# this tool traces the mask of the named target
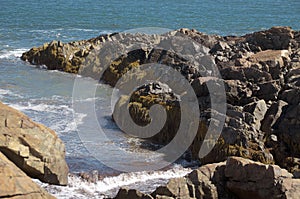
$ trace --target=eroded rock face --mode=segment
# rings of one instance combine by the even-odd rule
[[[0,152],[0,198],[24,199],[31,199],[35,198],[48,199],[53,199],[56,198],[52,196],[33,182],[28,176],[9,160],[8,161],[7,157]]]
[[[159,187],[150,195],[154,198],[169,198],[214,199],[249,199],[256,198],[260,199],[279,198],[293,199],[299,197],[300,187],[300,179],[295,179],[292,174],[276,165],[268,165],[239,157],[230,157],[224,162],[216,163],[204,165],[193,171],[185,177],[172,179],[164,186]],[[116,198],[120,198],[121,192],[123,197],[128,199],[130,194],[131,199],[152,198],[147,195],[139,192],[136,190],[125,191],[121,188]]]
[[[0,152],[6,155],[9,159],[29,176],[33,178],[37,178],[44,182],[60,185],[66,185],[67,181],[68,167],[65,160],[65,147],[63,142],[58,137],[54,131],[40,124],[34,122],[24,114],[0,102]]]
[[[207,85],[212,84],[217,85],[224,84],[226,93],[227,107],[225,122],[221,135],[211,152],[207,156],[200,159],[202,164],[223,161],[229,156],[238,156],[266,163],[275,163],[294,172],[299,172],[300,165],[298,159],[300,158],[299,135],[300,124],[299,120],[300,86],[300,34],[289,27],[274,27],[268,30],[261,31],[241,36],[224,36],[206,35],[195,30],[181,29],[161,35],[152,35],[120,33],[100,36],[93,39],[65,44],[61,42],[53,42],[26,52],[22,55],[22,59],[34,64],[45,64],[50,69],[57,69],[69,72],[78,72],[82,75],[91,77],[114,86],[123,75],[130,70],[137,69],[142,65],[150,63],[163,64],[181,73],[191,85],[198,99],[200,114],[198,132],[190,148],[193,158],[199,159],[199,151],[204,141],[212,114],[210,94]],[[157,135],[149,138],[153,141],[163,144],[168,144],[176,134],[180,123],[180,119],[179,93],[172,94],[172,88],[166,88],[160,81],[146,85],[142,85],[130,96],[125,96],[116,104],[115,111],[117,112],[120,107],[126,106],[136,124],[144,126],[151,122],[149,111],[150,107],[157,103],[165,107],[167,111],[168,119],[165,125]],[[207,58],[213,59],[222,77],[216,77],[216,71],[209,70]],[[141,73],[135,76],[131,76],[128,80],[138,80],[146,75]],[[203,45],[202,49],[190,43],[184,41],[190,40]],[[205,59],[196,60],[190,59],[191,53],[195,57],[204,57]],[[124,99],[130,99],[129,105],[124,104]],[[117,118],[125,123],[127,118]]]

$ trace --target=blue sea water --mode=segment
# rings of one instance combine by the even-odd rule
[[[50,72],[39,68],[33,67],[19,59],[22,53],[32,47],[41,45],[52,40],[60,40],[64,42],[91,38],[101,34],[147,27],[156,27],[172,29],[184,28],[193,28],[205,33],[225,35],[240,35],[269,28],[273,26],[290,26],[294,29],[300,30],[300,0],[258,0],[254,1],[234,0],[188,0],[184,1],[176,0],[171,1],[152,0],[148,1],[142,0],[107,1],[75,0],[38,1],[34,0],[23,1],[19,0],[12,1],[0,0],[0,101],[10,105],[24,112],[36,121],[44,124],[55,130],[66,145],[67,153],[67,160],[71,172],[87,171],[97,169],[104,174],[112,174],[113,170],[95,160],[82,145],[78,137],[76,128],[78,124],[89,125],[85,115],[81,113],[76,113],[72,108],[72,90],[76,76],[55,71]],[[110,119],[110,110],[107,103],[111,90],[108,86],[99,85],[100,91],[98,98],[99,109],[103,114],[98,117],[111,136],[112,142],[130,151],[130,145],[139,141],[129,139],[122,134]],[[120,177],[101,182],[98,187],[92,188],[80,182],[76,190],[77,179],[72,179],[71,183],[73,187],[62,189],[50,187],[45,187],[61,199],[69,196],[75,198],[90,198],[94,195],[86,192],[97,192],[96,197],[104,191],[106,186],[110,189],[112,184],[117,184],[121,181]],[[181,173],[177,171],[172,174],[156,174],[157,178],[143,173],[139,181],[168,178]],[[116,164],[120,158],[113,151],[109,154],[102,154]],[[82,191],[82,186],[87,186],[86,191]],[[92,81],[82,77],[82,81]],[[89,101],[91,99],[87,98],[83,100]],[[147,185],[156,183],[152,181]],[[132,178],[138,178],[134,174]],[[143,189],[147,190],[146,184]]]

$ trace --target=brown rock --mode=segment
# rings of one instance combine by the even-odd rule
[[[227,49],[230,49],[229,45],[226,43],[222,41],[217,42],[212,48],[211,47],[210,53],[214,53],[218,51],[223,51]]]
[[[121,188],[118,193],[114,198],[115,199],[153,199],[153,197],[147,194],[142,193],[136,190],[132,189]]]
[[[83,76],[88,76],[98,80],[100,79],[109,84],[114,86],[119,78],[128,71],[148,63],[160,63],[178,71],[190,82],[198,98],[198,102],[201,115],[198,132],[190,148],[193,158],[198,158],[198,152],[203,143],[213,110],[210,109],[211,101],[207,87],[208,82],[218,85],[225,84],[227,102],[229,106],[225,123],[222,133],[214,148],[209,155],[201,160],[202,163],[210,163],[223,160],[232,155],[248,158],[266,163],[274,163],[274,159],[280,166],[290,167],[285,158],[299,158],[299,145],[290,138],[294,136],[298,142],[299,121],[298,116],[292,108],[298,109],[297,107],[300,102],[300,74],[299,70],[300,56],[300,31],[294,31],[289,27],[274,27],[268,30],[261,31],[242,36],[225,36],[207,35],[195,30],[183,29],[177,30],[161,35],[147,35],[141,34],[135,35],[119,33],[107,35],[102,35],[96,38],[66,44],[54,41],[38,48],[34,48],[23,54],[22,59],[34,64],[45,64],[51,69],[57,69],[69,72],[79,72]],[[167,110],[168,119],[165,125],[157,135],[150,138],[154,143],[167,144],[175,137],[180,121],[180,112],[179,101],[170,92],[163,89],[147,89],[154,85],[147,85],[142,88],[138,88],[130,98],[129,108],[122,98],[115,107],[115,114],[121,106],[129,109],[130,115],[136,124],[143,126],[150,124],[149,108],[156,103],[164,106]],[[207,66],[213,62],[217,65],[223,80],[214,80],[215,71],[211,71]],[[278,99],[288,103],[289,115],[278,103]],[[138,80],[146,75],[142,73],[127,78]],[[123,123],[127,124],[128,116],[120,119]],[[203,45],[198,49],[193,41],[195,41]],[[203,57],[200,61],[191,59],[191,57]],[[21,154],[26,156],[28,152],[24,149]],[[267,111],[271,104],[270,111]]]
[[[191,30],[184,28],[180,29],[177,31],[183,34],[188,36],[197,42],[205,46],[205,47],[212,48],[218,41],[222,41],[224,39],[220,36],[216,35],[208,35],[197,31],[193,29]]]
[[[300,134],[299,136],[300,128],[300,105],[287,105],[283,113],[281,114],[280,121],[278,125],[277,133],[280,139],[281,140],[286,143],[291,152],[291,155],[298,157],[299,157],[300,153]]]
[[[175,179],[171,179],[166,186],[161,186],[156,189],[151,195],[154,197],[156,197],[156,195],[160,195],[164,196],[182,198],[189,198],[190,196],[190,195],[186,179],[184,178],[173,178]]]
[[[12,108],[5,105],[0,102],[0,151],[4,154],[30,177],[39,179],[44,182],[61,185],[66,185],[67,181],[68,167],[65,160],[65,147],[62,141],[58,137],[54,131],[40,124],[34,122],[24,114]]]
[[[277,100],[279,91],[280,91],[280,87],[278,82],[276,81],[271,81],[269,82],[260,83],[256,86],[258,86],[258,88],[254,93],[253,95],[260,99],[264,99],[266,101],[273,100]]]
[[[219,191],[218,188],[222,188],[221,187],[222,182],[218,180],[215,184],[215,179],[214,181],[216,170],[220,170],[220,167],[225,166],[225,162],[222,163],[212,164],[205,165],[191,172],[187,177],[191,182],[193,186],[195,194],[191,196],[198,198],[204,198],[217,199],[219,194],[218,194],[218,190],[220,193],[223,192],[219,189]]]
[[[56,198],[52,196],[45,191],[36,184],[23,172],[16,166],[11,162],[0,152],[0,198],[24,199],[32,199],[36,198],[47,199],[53,199]]]
[[[283,66],[284,62],[283,58],[288,59],[289,59],[289,51],[287,50],[265,50],[252,55],[248,58],[248,60],[255,63],[271,61],[279,62],[280,65]]]
[[[300,195],[300,179],[283,179],[281,183],[280,184],[281,191],[284,193],[283,196],[283,198],[292,199],[298,198]]]
[[[240,105],[247,103],[248,100],[247,99],[251,98],[252,94],[252,92],[251,88],[248,87],[247,84],[239,80],[225,80],[224,82],[225,86],[227,101],[229,103],[233,105]]]
[[[248,112],[253,115],[255,120],[254,122],[254,126],[259,130],[260,128],[261,122],[264,118],[267,111],[267,106],[264,100],[259,100],[259,101],[251,103],[245,106],[243,110],[247,112]]]
[[[171,179],[167,185],[159,187],[151,194],[153,198],[160,199],[178,198],[191,199],[243,199],[250,199],[255,198],[259,199],[278,198],[282,198],[293,199],[299,197],[300,183],[300,179],[294,179],[292,174],[276,165],[269,165],[243,158],[237,157],[229,157],[225,162],[215,163],[202,166],[188,174],[186,177]],[[148,197],[148,195],[143,194],[135,190],[120,189],[118,194],[119,198],[126,199],[128,198],[133,199],[137,198]],[[131,197],[128,197],[131,191]]]
[[[273,165],[267,165],[249,160],[241,158],[236,157],[232,157],[227,160],[225,171],[225,175],[228,179],[226,185],[228,189],[242,199],[259,198],[269,198],[273,196],[279,196],[285,194],[275,185],[285,179],[292,179],[292,174],[288,173],[285,169],[281,169],[279,166]]]
[[[269,135],[270,135],[273,133],[273,129],[275,124],[278,120],[281,115],[283,107],[287,105],[287,103],[281,100],[277,101],[279,102],[274,102],[270,107],[266,113],[264,119],[263,119],[261,127],[262,131],[263,131]]]
[[[256,32],[252,34],[249,34],[245,36],[247,42],[256,46],[259,46],[262,50],[273,49],[271,50],[276,50],[289,49],[290,45],[291,45],[291,41],[294,37],[292,29],[289,27],[274,27],[272,28],[264,31]]]

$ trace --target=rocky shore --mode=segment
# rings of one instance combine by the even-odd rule
[[[43,182],[58,185],[66,185],[68,182],[68,167],[65,158],[65,147],[62,141],[59,139],[54,131],[40,124],[34,122],[24,114],[0,102],[0,182],[0,198],[54,198],[32,181],[31,178],[36,178]]]
[[[166,186],[160,186],[152,194],[145,194],[138,191],[125,188],[120,189],[117,195],[114,199],[167,199],[175,198],[206,199],[206,198],[215,199],[219,198],[224,199],[235,199],[239,198],[244,199],[251,199],[255,198],[259,199],[268,198],[298,198],[300,193],[300,179],[294,179],[292,174],[276,165],[266,165],[261,163],[238,157],[229,157],[226,161],[218,163],[208,164],[200,167],[184,177],[171,179]]]
[[[195,30],[182,29],[159,35],[154,35],[119,33],[104,35],[88,40],[66,43],[59,41],[53,41],[42,46],[33,48],[22,55],[21,59],[36,65],[44,65],[50,70],[60,70],[94,78],[115,87],[118,81],[125,73],[142,65],[150,63],[166,64],[182,74],[190,84],[198,99],[200,114],[197,134],[189,148],[192,159],[199,159],[203,166],[184,178],[171,180],[167,186],[159,188],[150,195],[143,194],[133,190],[121,189],[116,198],[273,198],[297,198],[299,190],[299,182],[296,178],[300,176],[300,72],[300,32],[293,30],[289,27],[274,27],[270,29],[241,36],[227,36],[207,35]],[[150,106],[158,103],[167,109],[167,120],[161,131],[148,139],[161,144],[168,144],[175,136],[180,124],[180,100],[177,93],[173,94],[170,88],[162,82],[157,81],[142,85],[130,96],[122,96],[130,102],[128,106],[123,100],[119,100],[115,108],[115,113],[127,106],[131,116],[137,125],[146,125],[152,122],[149,113]],[[213,109],[208,84],[219,85],[223,84],[225,88],[227,111],[225,117],[225,122],[221,135],[216,143],[206,141],[205,136],[213,114],[222,114]],[[195,57],[199,55],[212,59],[220,73],[220,77],[216,76],[217,71],[210,71],[208,67],[200,62],[191,62],[188,56],[191,52]],[[178,43],[180,37],[199,44],[204,47],[200,49],[195,45],[190,45],[188,51],[182,47],[186,43]],[[210,145],[214,147],[209,154],[199,158],[199,151],[202,145]],[[113,118],[126,123],[127,118],[119,114],[120,118]],[[142,78],[145,74],[130,78]]]

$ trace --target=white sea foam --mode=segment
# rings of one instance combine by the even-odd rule
[[[18,110],[23,111],[27,111],[25,110],[44,112],[42,111],[56,113],[63,111],[62,110],[72,111],[71,110],[68,106],[64,105],[60,105],[60,106],[55,105],[43,104],[44,103],[38,104],[33,104],[30,102],[26,103],[28,104],[11,104],[10,106]]]
[[[5,96],[11,96],[21,98],[23,98],[23,96],[19,94],[12,92],[11,90],[3,89],[0,88],[0,99],[4,97]]]
[[[35,181],[56,197],[61,199],[68,198],[83,198],[81,199],[90,198],[102,198],[105,196],[114,196],[120,187],[136,188],[138,184],[144,187],[149,187],[149,186],[153,189],[145,191],[150,192],[158,186],[166,183],[168,179],[172,178],[181,177],[186,175],[191,172],[191,169],[183,168],[180,166],[176,167],[166,171],[140,172],[128,173],[124,173],[117,176],[107,177],[95,183],[91,183],[83,180],[77,176],[69,176],[69,183],[66,187],[62,187],[53,185],[49,185],[36,180]]]
[[[20,48],[22,49],[6,50],[0,51],[0,59],[4,59],[7,58],[5,59],[12,58],[17,58],[21,57],[22,53],[23,53],[29,49]]]
[[[77,125],[81,124],[86,115],[81,113],[74,113],[73,109],[66,105],[56,105],[41,103],[36,104],[29,102],[28,102],[24,104],[8,104],[12,107],[20,111],[24,112],[29,113],[33,111],[42,113],[47,112],[48,122],[47,126],[59,133],[67,133],[72,131],[76,131],[77,127]],[[42,122],[38,120],[41,119],[40,116],[35,114],[36,118],[32,117],[35,121]],[[0,93],[1,95],[1,91],[0,89]]]
[[[64,129],[61,131],[62,133],[67,132],[75,131],[77,130],[77,126],[81,124],[82,124],[83,119],[88,115],[81,113],[74,113],[74,119],[66,125]]]
[[[0,95],[6,95],[11,93],[11,91],[3,89],[0,88]]]

